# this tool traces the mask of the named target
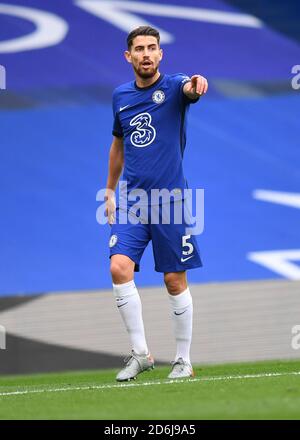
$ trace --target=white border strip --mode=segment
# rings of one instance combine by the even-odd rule
[[[177,383],[188,383],[202,381],[202,382],[217,381],[240,379],[241,380],[245,379],[273,377],[287,376],[296,375],[300,375],[300,371],[296,371],[292,372],[274,373],[250,374],[246,375],[226,376],[205,377],[188,379],[174,380],[158,381],[154,381],[139,383],[130,383],[99,385],[100,386],[95,385],[78,387],[70,387],[42,389],[25,390],[21,391],[5,392],[0,393],[0,397],[32,394],[45,393],[50,393],[72,391],[80,391],[101,390],[119,388],[131,388],[155,385],[167,385]]]

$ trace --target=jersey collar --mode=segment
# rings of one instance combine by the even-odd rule
[[[156,81],[152,84],[149,86],[145,87],[141,87],[137,86],[136,81],[134,81],[134,85],[137,90],[141,91],[145,91],[150,89],[155,86],[162,81],[162,80],[164,76],[165,75],[161,74],[160,75]]]

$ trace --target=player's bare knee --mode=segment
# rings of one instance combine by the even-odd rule
[[[113,282],[116,284],[120,284],[125,283],[133,279],[133,272],[129,264],[128,264],[124,261],[121,259],[112,259],[111,261],[110,270]]]
[[[168,290],[169,294],[174,295],[180,294],[182,292],[186,289],[186,281],[184,277],[180,276],[176,273],[167,273],[164,275],[164,279],[167,290]]]
[[[124,264],[117,261],[115,261],[111,263],[110,270],[113,281],[115,284],[119,284],[123,283],[127,281],[128,273],[128,269]]]

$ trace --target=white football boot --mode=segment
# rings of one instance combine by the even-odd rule
[[[132,352],[124,361],[127,365],[116,375],[116,380],[120,382],[123,381],[128,381],[136,379],[136,376],[144,371],[148,371],[149,370],[154,369],[154,359],[150,354],[146,355],[139,355],[132,350]]]
[[[169,379],[178,379],[183,378],[194,377],[194,372],[192,366],[181,358],[178,358],[176,361],[172,362],[172,369],[169,375],[168,376]]]

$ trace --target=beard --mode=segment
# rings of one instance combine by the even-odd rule
[[[147,70],[145,70],[142,66],[138,68],[134,67],[134,70],[137,75],[141,78],[145,79],[152,78],[157,73],[158,69],[159,66],[157,65],[158,66],[153,66],[151,69]]]

